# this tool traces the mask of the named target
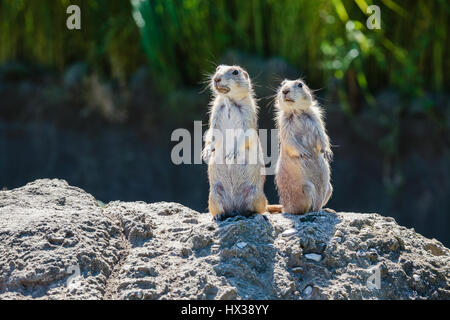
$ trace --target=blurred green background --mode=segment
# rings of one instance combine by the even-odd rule
[[[240,0],[132,0],[128,1],[86,0],[0,0],[0,187],[13,188],[40,177],[59,177],[85,189],[103,201],[116,200],[177,201],[201,211],[206,209],[208,187],[205,166],[175,166],[170,163],[171,129],[179,127],[192,128],[194,120],[207,120],[207,104],[210,98],[205,81],[218,63],[239,64],[248,70],[255,84],[260,107],[260,128],[274,128],[271,96],[283,78],[303,77],[316,94],[327,114],[327,125],[336,156],[332,167],[335,192],[329,206],[337,210],[370,211],[392,216],[401,223],[450,245],[450,107],[449,93],[450,79],[449,2],[445,0],[378,0]],[[81,10],[81,30],[66,29],[67,6],[77,4]],[[368,30],[366,8],[374,3],[381,9],[381,29]],[[272,176],[268,178],[266,190],[270,203],[278,202]]]

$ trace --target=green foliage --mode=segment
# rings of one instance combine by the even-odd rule
[[[234,0],[218,0],[214,1],[198,0],[132,0],[133,14],[142,34],[142,41],[150,61],[160,75],[166,76],[169,83],[194,83],[202,79],[199,70],[211,70],[210,61],[216,61],[226,49],[233,48],[263,56],[281,56],[297,67],[315,86],[321,86],[331,76],[344,80],[350,70],[354,72],[357,84],[369,104],[374,102],[371,92],[385,86],[395,86],[405,95],[420,96],[424,89],[439,91],[448,86],[449,78],[443,71],[448,65],[449,43],[447,34],[449,6],[445,1],[429,1],[419,0],[402,3],[404,7],[391,0],[385,0],[378,4],[381,8],[382,30],[368,30],[365,24],[367,17],[366,8],[372,2],[363,0],[348,1],[334,0],[297,1],[281,0],[242,1]]]
[[[21,60],[43,65],[62,70],[66,65],[76,61],[87,61],[96,72],[122,80],[136,69],[138,65],[145,62],[145,58],[139,45],[140,37],[138,30],[131,15],[131,4],[127,1],[89,0],[70,1],[66,0],[0,0],[0,62],[6,62],[10,60]],[[80,5],[81,11],[81,30],[68,30],[66,26],[66,20],[68,16],[65,9],[72,4]]]
[[[68,64],[77,61],[86,61],[98,73],[124,81],[142,64],[148,62],[159,87],[169,89],[182,85],[196,85],[203,79],[204,73],[214,70],[213,66],[228,49],[235,49],[263,57],[280,56],[296,67],[313,87],[324,87],[332,77],[338,80],[340,93],[345,103],[349,84],[355,86],[369,103],[373,103],[373,93],[384,87],[394,87],[407,96],[415,97],[423,95],[424,91],[443,91],[449,88],[449,56],[449,20],[450,4],[445,0],[415,0],[404,2],[393,0],[370,1],[362,0],[297,0],[141,0],[119,1],[97,0],[0,0],[0,62],[16,59],[45,65],[61,70]],[[67,18],[66,7],[71,4],[80,5],[82,15],[82,27],[81,31],[69,30],[64,26]],[[366,26],[366,7],[375,3],[381,7],[381,30],[369,30]],[[345,111],[352,112],[351,107],[344,104]]]

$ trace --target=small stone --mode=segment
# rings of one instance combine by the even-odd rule
[[[440,246],[437,245],[433,243],[428,243],[430,244],[424,245],[425,249],[432,253],[433,255],[438,256],[444,255],[445,253]]]
[[[218,244],[213,244],[211,247],[211,251],[214,252],[219,251],[220,247],[220,245]]]
[[[140,291],[136,290],[136,291],[131,292],[128,294],[128,298],[129,298],[133,300],[141,300],[143,296],[143,295],[142,291]]]
[[[192,251],[190,249],[183,247],[181,250],[181,255],[183,258],[187,258],[191,253]]]
[[[164,209],[158,212],[157,214],[160,215],[171,215],[172,213],[171,211],[166,208],[167,209]]]
[[[362,250],[358,250],[357,253],[358,256],[361,257],[365,257],[366,256],[366,252]]]
[[[198,224],[198,220],[194,218],[189,218],[182,221],[185,223]]]
[[[297,231],[297,230],[293,228],[285,230],[282,234],[283,237],[288,237],[293,235],[298,232]]]
[[[292,272],[297,273],[302,273],[303,272],[303,268],[301,267],[296,267],[292,269]]]
[[[64,237],[58,236],[56,236],[51,234],[47,236],[48,242],[54,245],[61,245],[64,241]]]
[[[368,248],[366,243],[361,243],[359,246],[360,249],[364,251],[368,250],[366,249]]]
[[[413,276],[414,281],[419,282],[421,279],[419,275],[415,274]]]
[[[310,286],[307,286],[304,291],[304,293],[306,296],[310,296],[313,290],[314,289]]]
[[[247,246],[247,243],[245,242],[239,242],[235,245],[239,248],[242,249]]]
[[[237,298],[238,294],[238,292],[236,288],[232,287],[230,288],[226,288],[223,292],[219,297],[219,300],[233,300]]]
[[[314,253],[309,253],[304,255],[307,259],[312,260],[318,262],[322,259],[322,256],[318,254]]]
[[[211,244],[213,242],[211,238],[211,237],[203,235],[197,234],[192,237],[192,249],[195,250],[203,249],[204,248]]]
[[[378,258],[378,253],[376,249],[374,248],[370,248],[368,252],[368,256],[371,261],[376,261]]]

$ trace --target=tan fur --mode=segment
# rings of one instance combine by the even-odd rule
[[[275,213],[282,213],[283,209],[282,205],[277,204],[273,204],[271,205],[267,205],[266,207],[266,211],[272,214]]]
[[[276,101],[277,115],[276,120],[279,131],[280,155],[277,163],[275,180],[280,198],[280,202],[283,207],[283,212],[298,214],[303,214],[310,211],[319,211],[328,201],[332,193],[332,187],[330,181],[330,173],[329,162],[332,157],[329,141],[322,118],[322,110],[314,99],[308,87],[300,80],[289,81],[284,80],[278,92]]]
[[[257,133],[257,106],[253,97],[253,91],[249,77],[246,71],[237,66],[230,66],[220,65],[211,80],[211,87],[214,94],[214,98],[211,104],[209,129],[206,135],[203,156],[204,160],[208,162],[208,174],[210,186],[209,203],[209,210],[213,216],[220,216],[220,218],[237,215],[249,215],[253,213],[263,213],[266,209],[267,201],[263,191],[263,187],[265,179],[262,151]],[[236,146],[227,144],[224,140],[213,139],[213,130],[220,131],[225,138],[227,129],[255,130],[255,135],[248,136],[238,135]],[[237,161],[254,151],[256,161],[251,163],[248,156],[241,162]],[[239,74],[232,74],[237,70]],[[221,82],[216,82],[219,78]],[[230,165],[227,161],[231,161]]]

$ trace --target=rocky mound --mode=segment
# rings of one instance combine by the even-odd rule
[[[89,194],[60,180],[37,180],[21,188],[0,192],[0,299],[430,299],[450,299],[450,250],[434,239],[428,239],[410,229],[397,225],[394,219],[376,214],[336,213],[327,210],[302,216],[284,215],[256,215],[250,218],[233,218],[219,223],[212,220],[210,214],[197,212],[176,203],[113,202],[104,206]]]

